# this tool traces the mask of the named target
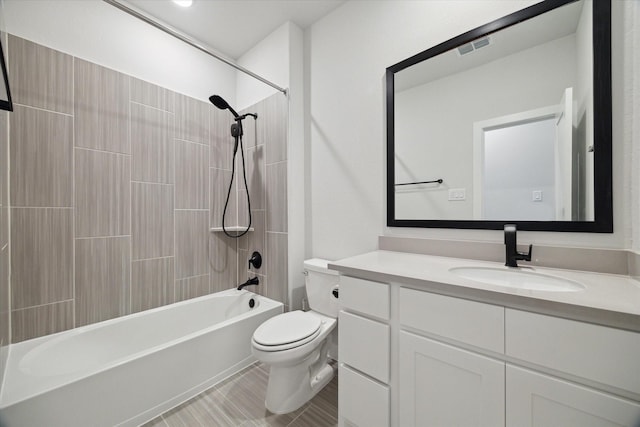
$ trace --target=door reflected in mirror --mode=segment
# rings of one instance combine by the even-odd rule
[[[610,64],[608,84],[594,85],[595,73],[610,63],[610,46],[598,47],[593,35],[601,33],[604,19],[610,26],[610,17],[600,14],[594,21],[593,0],[579,0],[558,6],[558,2],[544,2],[462,35],[387,69],[388,98],[388,180],[388,225],[473,228],[500,228],[500,222],[516,221],[521,229],[584,231],[606,231],[611,228],[610,165],[610,88]],[[602,179],[610,186],[606,194],[598,194],[595,183]]]

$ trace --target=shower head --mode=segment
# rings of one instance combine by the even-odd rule
[[[220,96],[218,95],[213,95],[209,97],[209,100],[213,105],[222,110],[228,109],[234,116],[235,118],[239,118],[239,116],[235,110]]]

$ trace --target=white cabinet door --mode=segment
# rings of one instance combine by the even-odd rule
[[[640,425],[640,404],[562,380],[554,378],[510,365],[506,367],[506,391],[507,409],[506,414],[507,426],[538,427],[603,427],[636,426]]]
[[[505,363],[406,332],[401,330],[400,335],[399,410],[401,427],[443,426],[482,426],[493,427],[504,426],[504,381]]]

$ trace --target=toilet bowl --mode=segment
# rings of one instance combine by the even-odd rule
[[[306,287],[311,311],[306,312],[298,310],[282,314],[269,319],[257,328],[253,335],[251,343],[253,355],[260,361],[270,366],[265,406],[271,413],[282,414],[291,412],[301,407],[331,381],[335,374],[334,368],[328,363],[328,351],[333,331],[336,329],[338,308],[337,294],[338,274],[326,268],[327,261],[316,259],[305,261]]]

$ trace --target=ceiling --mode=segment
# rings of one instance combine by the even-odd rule
[[[237,59],[276,29],[289,20],[304,29],[342,4],[346,0],[193,0],[192,6],[187,8],[179,6],[170,0],[127,0],[122,2],[132,6],[185,34],[207,45],[216,51],[232,59]]]

